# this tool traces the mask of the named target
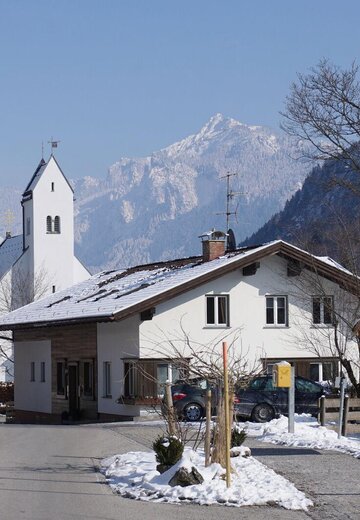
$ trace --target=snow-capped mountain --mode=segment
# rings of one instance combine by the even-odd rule
[[[198,132],[147,157],[134,159],[123,158],[111,166],[105,179],[85,178],[75,183],[77,198],[76,237],[78,252],[85,264],[93,266],[123,266],[199,253],[200,249],[198,235],[212,227],[225,229],[226,219],[226,181],[224,177],[228,172],[235,175],[230,178],[231,190],[240,193],[233,198],[231,212],[238,206],[237,223],[234,219],[231,223],[238,241],[255,231],[273,214],[284,206],[286,201],[302,184],[309,166],[294,159],[299,154],[300,144],[282,134],[261,126],[249,126],[216,113]]]
[[[122,158],[110,167],[105,178],[86,177],[73,182],[76,198],[76,253],[83,262],[94,270],[101,268],[120,267],[200,253],[199,235],[213,227],[226,229],[226,174],[231,173],[230,184],[233,192],[240,192],[231,199],[231,212],[237,210],[237,220],[232,217],[231,225],[239,242],[262,226],[273,214],[283,208],[286,201],[303,183],[309,166],[296,160],[303,145],[278,132],[261,126],[249,126],[217,113],[195,134],[143,158]],[[5,232],[0,227],[0,235]]]

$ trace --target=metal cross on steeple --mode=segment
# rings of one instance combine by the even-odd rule
[[[51,152],[53,155],[53,150],[58,147],[58,145],[61,141],[59,140],[57,141],[53,139],[53,138],[52,136],[50,141],[48,141],[48,144],[52,145],[51,146]]]

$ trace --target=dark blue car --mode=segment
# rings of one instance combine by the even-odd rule
[[[288,411],[288,389],[273,387],[272,375],[265,375],[254,378],[247,387],[236,391],[237,401],[234,407],[234,411],[237,416],[249,419],[255,422],[266,422],[281,414],[286,415]],[[320,384],[302,377],[295,377],[295,413],[309,413],[315,416],[318,412],[318,399],[326,392]]]

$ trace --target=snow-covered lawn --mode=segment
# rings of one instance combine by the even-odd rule
[[[345,437],[338,438],[337,432],[324,427],[320,426],[316,419],[309,415],[303,414],[301,415],[295,415],[295,430],[294,434],[288,433],[288,419],[282,416],[267,423],[259,424],[247,422],[244,426],[248,436],[255,437],[262,441],[289,446],[302,447],[325,450],[334,450],[349,454],[360,459],[360,439]]]
[[[206,469],[204,465],[204,455],[202,451],[195,452],[190,449],[185,449],[183,457],[177,464],[161,475],[156,469],[155,453],[151,452],[132,452],[111,457],[102,461],[102,471],[113,490],[126,497],[147,501],[168,502],[176,503],[189,501],[203,505],[220,504],[237,507],[254,505],[277,504],[288,509],[301,509],[306,510],[313,503],[290,482],[252,457],[245,458],[237,457],[231,459],[233,470],[231,487],[227,489],[224,479],[224,470],[219,464],[213,464]],[[191,469],[192,465],[196,467],[204,479],[202,484],[185,487],[176,486],[172,488],[168,483],[179,467],[185,467]]]

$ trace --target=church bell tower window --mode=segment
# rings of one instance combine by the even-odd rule
[[[58,216],[56,216],[54,220],[54,233],[59,233],[61,232],[60,223],[60,217]]]
[[[52,220],[51,216],[47,216],[46,223],[46,229],[47,233],[52,233]]]

